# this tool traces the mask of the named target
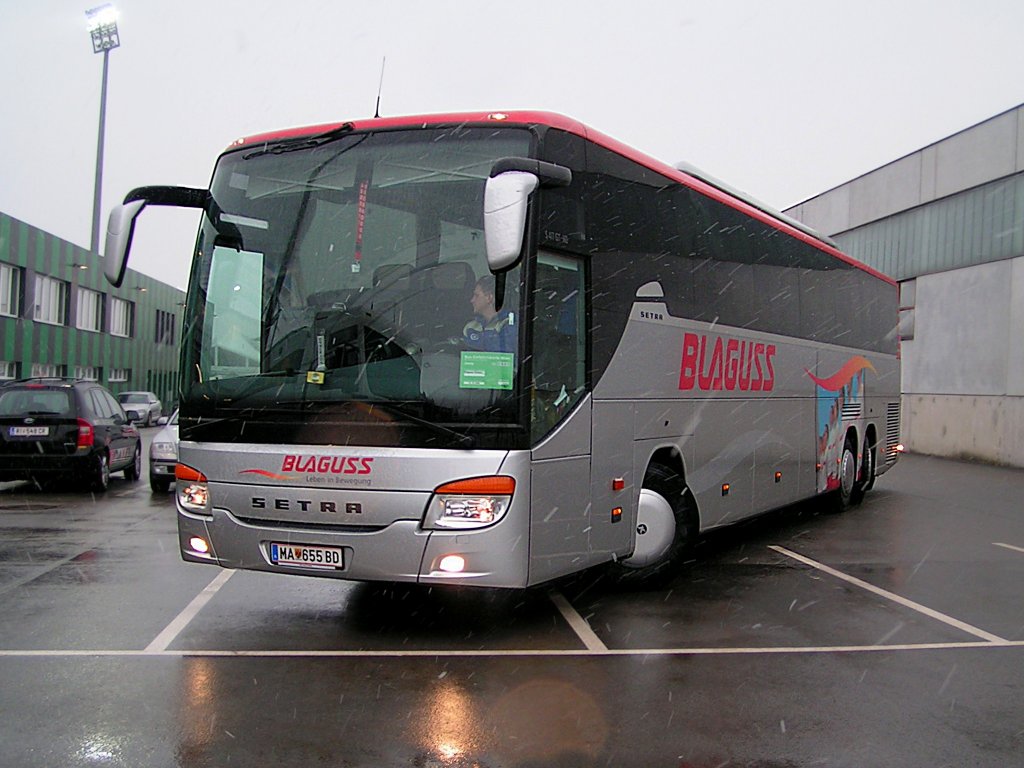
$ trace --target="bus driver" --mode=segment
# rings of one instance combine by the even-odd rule
[[[476,283],[470,300],[475,317],[463,327],[463,340],[470,349],[494,352],[514,352],[516,348],[516,329],[514,325],[514,317],[508,309],[495,310],[495,278],[491,275],[484,275]]]

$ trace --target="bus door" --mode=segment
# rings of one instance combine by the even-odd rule
[[[541,251],[536,263],[532,324],[532,378],[530,385],[532,461],[531,478],[530,581],[535,582],[575,571],[604,558],[594,550],[592,517],[594,511],[590,498],[591,476],[591,401],[586,392],[587,347],[584,302],[584,265],[580,260]]]

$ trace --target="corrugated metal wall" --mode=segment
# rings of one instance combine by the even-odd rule
[[[833,236],[843,251],[898,280],[1024,255],[1024,173],[992,182]]]
[[[87,250],[0,212],[0,262],[19,268],[21,276],[21,297],[19,317],[0,316],[0,361],[19,363],[19,376],[30,376],[33,362],[66,366],[68,375],[73,375],[76,366],[101,367],[101,382],[115,392],[138,389],[155,391],[168,409],[176,401],[178,354],[184,292],[129,269],[123,285],[115,290],[104,279],[101,259]],[[34,281],[40,276],[50,276],[70,284],[67,320],[62,326],[33,321]],[[104,294],[104,330],[96,332],[75,328],[77,296],[80,287]],[[131,339],[112,335],[107,331],[111,296],[134,303],[134,330]],[[157,310],[173,315],[173,339],[157,340]],[[110,373],[117,369],[131,370],[131,376],[127,382],[108,382]]]
[[[806,201],[785,212],[833,237],[844,251],[901,281],[901,333],[903,337],[903,440],[910,450],[1024,466],[1024,358],[1015,335],[1024,314],[1024,105],[1020,105]]]

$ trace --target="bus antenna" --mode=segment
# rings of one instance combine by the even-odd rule
[[[384,74],[384,70],[386,62],[386,57],[382,57],[382,64],[379,84],[374,118],[380,118],[380,103]]]

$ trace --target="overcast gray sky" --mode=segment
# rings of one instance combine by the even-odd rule
[[[565,113],[668,163],[686,160],[782,209],[1024,102],[1024,3],[1019,0],[771,0],[524,0],[499,2],[451,0],[119,0],[121,47],[111,54],[102,215],[131,188],[148,184],[207,185],[216,155],[237,137],[279,128],[370,117],[374,111],[382,59],[387,58],[380,112],[385,115],[525,108]],[[0,210],[82,246],[89,246],[102,56],[93,55],[83,13],[103,0],[0,0],[0,81],[4,107],[0,127]],[[185,287],[197,213],[150,208],[140,221],[130,267],[176,286]]]

